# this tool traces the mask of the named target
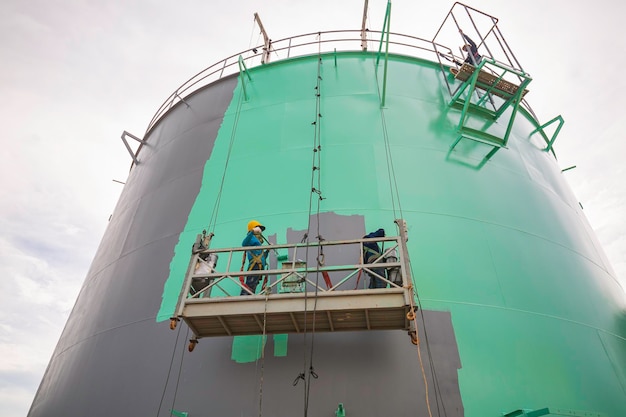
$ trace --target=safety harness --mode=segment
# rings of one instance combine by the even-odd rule
[[[259,270],[263,270],[263,263],[262,259],[264,252],[268,252],[262,250],[260,254],[256,255],[250,251],[244,251],[242,258],[242,263],[240,271],[243,271],[244,269],[246,258],[246,253],[249,252],[251,256],[247,270],[248,271]],[[245,276],[240,275],[239,279],[241,284],[246,288],[252,292],[252,290],[245,282]],[[263,278],[262,291],[266,288],[268,278],[265,274]]]

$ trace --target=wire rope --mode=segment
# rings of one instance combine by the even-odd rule
[[[175,340],[169,367],[165,383],[162,394],[160,400],[159,406],[157,412],[157,417],[159,416],[163,403],[168,384],[169,384],[169,380],[171,373],[172,368],[175,355],[176,347],[178,344],[180,333],[181,328],[180,325],[176,334],[176,338]]]
[[[254,34],[254,29],[256,25],[256,18],[253,18],[252,21],[252,26],[250,35],[248,48],[249,52],[250,52],[253,47],[252,42],[252,41]],[[258,36],[257,38],[257,44],[258,42]],[[260,36],[260,35],[261,34],[257,35]]]
[[[232,150],[236,136],[237,129],[240,117],[242,104],[243,91],[242,87],[239,91],[238,100],[235,114],[229,143],[223,171],[219,189],[214,205],[207,229],[211,232],[214,232],[215,227],[217,220],[224,184]]]
[[[420,314],[424,335],[430,368],[435,387],[435,395],[437,406],[438,415],[442,415],[439,408],[440,401],[443,409],[443,415],[447,417],[447,414],[441,393],[441,389],[437,375],[435,365],[432,357],[432,353],[425,321],[424,312],[419,294],[415,290],[415,296]],[[422,373],[425,381],[425,375],[421,355],[419,340],[418,338],[418,355],[422,369]],[[415,320],[416,333],[418,328],[416,318]],[[411,265],[411,275],[414,276],[413,272],[413,268]],[[429,407],[429,414],[430,412],[430,405]]]
[[[396,214],[395,201],[397,198],[398,210],[400,218],[404,218],[402,208],[400,196],[391,149],[384,106],[380,106],[381,121],[387,166],[388,178],[394,216],[397,218]],[[439,410],[439,398],[441,395],[441,391],[436,374],[429,341],[427,335],[421,302],[418,293],[414,289],[414,283],[410,282],[412,295],[411,300],[411,310],[414,311],[413,304],[413,296],[417,299],[425,335],[426,344],[431,372],[436,387],[435,394],[437,401],[438,412]],[[429,397],[428,384],[422,358],[416,318],[414,319],[417,353],[425,388],[425,399],[429,417],[432,417]],[[374,71],[376,77],[377,89],[379,100],[382,104],[382,99],[379,84],[378,74],[376,68]],[[411,275],[413,278],[413,268],[411,264]],[[376,65],[374,60],[374,67]]]
[[[180,362],[176,384],[174,394],[172,401],[172,405],[171,410],[175,410],[175,403],[180,382],[180,379],[182,371],[184,358],[184,354],[185,348],[181,349],[181,357]],[[187,330],[185,339],[189,338],[189,327],[187,327]]]
[[[266,290],[264,307],[263,324],[263,331],[261,341],[261,366],[259,388],[259,417],[263,416],[262,415],[263,387],[264,379],[265,350],[266,346],[266,341],[267,333],[266,335],[267,313],[267,308],[269,297],[270,291]]]
[[[314,195],[318,195],[315,209],[317,238],[318,242],[317,249],[315,290],[310,349],[307,349],[307,338],[308,330],[307,326],[308,302],[308,293],[305,279],[304,316],[303,342],[304,346],[303,371],[296,380],[304,379],[304,416],[307,417],[309,402],[311,382],[311,378],[317,378],[313,365],[316,311],[319,287],[319,269],[320,263],[323,258],[323,251],[321,243],[323,239],[320,232],[320,220],[321,202],[324,198],[321,189],[321,120],[322,116],[321,109],[321,83],[322,79],[321,72],[322,61],[321,54],[321,34],[318,32],[318,49],[317,70],[315,92],[315,117],[312,123],[314,127],[313,142],[313,149],[309,203],[307,229],[305,236],[306,243],[305,258],[308,262],[309,254],[311,227],[311,221],[314,205],[313,201]],[[307,361],[309,365],[307,375]]]
[[[400,196],[392,155],[391,148],[384,107],[381,104],[380,108],[381,122],[381,127],[383,135],[383,142],[385,150],[385,155],[387,171],[389,183],[389,188],[394,218],[398,218],[396,210],[396,201],[397,199],[398,209],[401,219],[403,215],[400,200]],[[382,98],[379,86],[378,72],[375,67],[374,73],[376,79],[378,98],[379,96],[379,102],[382,103]],[[374,66],[376,66],[376,61],[374,61]]]

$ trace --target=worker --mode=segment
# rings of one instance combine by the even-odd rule
[[[363,242],[363,260],[364,264],[369,264],[373,263],[381,257],[381,252],[380,247],[377,242]],[[369,272],[367,272],[370,278],[369,288],[371,289],[384,288],[388,285],[384,280]],[[363,237],[363,239],[385,237],[385,231],[381,228],[376,231],[368,234]],[[370,268],[372,272],[385,278],[385,268]],[[383,261],[382,258],[379,263]]]
[[[459,32],[467,42],[461,49],[466,52],[467,56],[464,62],[470,64],[474,66],[478,66],[482,59],[482,56],[478,53],[478,49],[475,43],[469,36],[465,35],[461,29],[459,29]]]
[[[266,227],[262,225],[256,220],[251,220],[247,225],[248,232],[242,243],[242,247],[257,246],[261,246],[264,241],[262,234]],[[256,250],[247,250],[248,267],[247,271],[264,270],[266,266],[266,261],[269,251],[258,249]],[[255,291],[261,278],[261,275],[250,275],[246,277],[245,284],[254,295]],[[242,288],[240,295],[250,295],[246,290]]]

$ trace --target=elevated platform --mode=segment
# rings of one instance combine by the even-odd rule
[[[402,220],[395,220],[401,231],[399,236],[338,241],[255,246],[275,255],[267,262],[273,268],[262,270],[235,270],[236,259],[245,259],[248,247],[209,249],[211,237],[205,238],[199,237],[191,258],[184,285],[170,328],[175,328],[177,320],[183,319],[195,335],[193,340],[206,337],[285,333],[354,331],[379,330],[411,330],[415,311],[413,289],[406,243],[406,226]],[[381,255],[367,263],[363,263],[364,246],[378,245]],[[260,283],[255,294],[244,284],[250,276],[258,276]],[[382,288],[369,288],[368,283],[374,279]],[[334,259],[333,265],[325,264],[324,259]],[[224,264],[226,268],[220,269],[217,264]],[[307,258],[313,265],[307,267]],[[279,251],[285,252],[289,255],[280,255]]]
[[[457,138],[450,146],[451,153],[461,141],[465,139],[484,144],[490,149],[477,166],[480,167],[494,155],[498,150],[507,146],[509,136],[521,101],[528,91],[525,87],[532,81],[529,75],[520,70],[514,69],[488,58],[484,58],[477,67],[465,63],[459,68],[449,68],[455,80],[461,81],[451,98],[450,106],[460,109],[459,122],[457,128],[458,134]],[[501,129],[489,130],[493,125],[499,123],[507,128],[503,134]],[[518,85],[507,78],[517,80]],[[512,109],[509,113],[505,113],[508,109]]]
[[[491,73],[487,72],[483,70],[479,70],[476,81],[476,87],[507,100],[516,95],[519,89],[519,86]],[[469,80],[477,69],[473,66],[467,63],[462,65],[459,69],[453,68],[450,69],[451,73],[459,80],[464,82]],[[523,89],[521,95],[522,99],[528,92],[528,89]]]
[[[229,298],[210,298],[190,300],[185,304],[182,317],[197,337],[226,336],[285,333],[300,333],[305,331],[328,332],[364,330],[408,330],[410,325],[406,314],[411,310],[405,299],[405,290],[401,288],[384,288],[384,289],[350,290],[336,292],[302,293],[241,296]]]

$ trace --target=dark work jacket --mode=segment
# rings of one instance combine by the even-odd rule
[[[377,256],[380,256],[381,253],[380,248],[377,242],[363,242],[364,250],[364,262],[368,264],[368,259],[373,255],[375,255],[372,251],[376,252]],[[376,231],[368,234],[362,238],[372,238],[385,237],[385,230],[381,228]],[[367,249],[371,250],[369,252]]]
[[[473,65],[478,65],[480,62],[482,58],[478,51],[476,44],[466,35],[464,33],[463,36],[470,46],[470,51],[466,51],[468,55],[466,59],[465,58],[465,62],[470,64]]]

